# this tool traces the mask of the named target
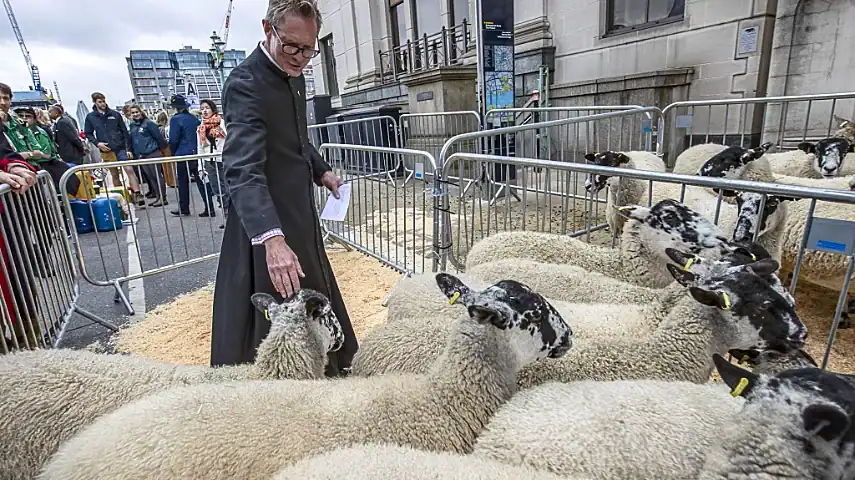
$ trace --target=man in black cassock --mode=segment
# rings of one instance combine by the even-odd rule
[[[213,311],[211,366],[254,362],[257,347],[268,332],[270,323],[251,303],[250,295],[260,292],[272,294],[280,301],[303,287],[317,290],[328,297],[344,331],[345,343],[341,350],[330,355],[327,376],[336,376],[349,366],[358,346],[348,315],[324,248],[314,196],[315,184],[329,189],[337,197],[341,181],[309,142],[307,130],[304,68],[317,53],[316,47],[321,21],[315,0],[270,0],[267,15],[262,22],[265,38],[245,61],[232,71],[224,85],[223,104],[227,132],[223,152],[225,176],[233,206],[228,213],[217,274]]]

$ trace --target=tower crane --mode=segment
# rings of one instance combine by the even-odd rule
[[[30,72],[33,83],[34,90],[46,93],[41,83],[39,71],[37,66],[33,64],[30,54],[26,46],[11,5],[10,0],[3,0],[3,4],[11,24],[12,28],[22,52]]]
[[[229,0],[222,35],[219,35],[215,30],[212,34],[211,38],[212,42],[211,53],[211,64],[212,68],[219,71],[221,84],[225,81],[224,76],[223,65],[226,47],[230,30],[230,22],[233,6],[233,0]]]
[[[61,104],[62,102],[60,93],[58,85],[56,81],[53,82],[54,88],[54,90],[56,94],[56,98],[57,102]]]

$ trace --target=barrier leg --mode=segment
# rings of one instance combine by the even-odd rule
[[[103,326],[108,329],[114,332],[119,330],[118,326],[112,323],[105,320],[94,314],[75,305],[73,311],[88,319],[93,322]]]
[[[122,284],[117,280],[112,282],[115,289],[114,303],[122,302],[129,315],[134,315],[135,312],[129,300],[123,290]]]

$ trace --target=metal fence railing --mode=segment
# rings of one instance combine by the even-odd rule
[[[400,116],[401,148],[424,151],[434,157],[438,159],[443,146],[449,139],[461,134],[480,131],[481,127],[481,117],[476,111],[457,111],[449,112],[406,114]],[[454,152],[461,151],[473,153],[479,153],[479,142],[471,141],[454,144]],[[404,164],[408,172],[414,172],[413,165]],[[433,172],[423,172],[432,175]]]
[[[678,154],[689,147],[701,143],[714,143],[752,147],[759,145],[764,141],[771,141],[780,147],[795,148],[794,139],[820,138],[829,136],[837,127],[839,119],[848,117],[855,109],[855,92],[825,94],[675,102],[664,108],[658,129],[663,138],[657,152],[664,157],[669,166],[673,164]]]
[[[53,182],[47,172],[40,172],[35,185],[22,194],[14,193],[8,185],[0,184],[0,290],[2,294],[0,301],[0,353],[18,350],[54,346],[61,340],[71,316],[76,313],[115,331],[115,326],[77,305],[80,295],[74,262]]]
[[[228,201],[221,160],[218,154],[175,157],[163,157],[75,166],[67,171],[60,181],[65,209],[74,220],[74,226],[70,231],[79,261],[81,276],[92,285],[114,287],[117,301],[121,301],[130,315],[135,311],[123,287],[129,281],[217,258],[221,242],[225,217],[223,209]],[[150,199],[131,193],[126,175],[119,175],[120,185],[102,189],[91,188],[76,199],[71,198],[76,192],[66,192],[67,179],[79,172],[130,166],[138,177],[148,179]],[[177,189],[167,189],[164,178],[164,168],[174,168],[179,185]],[[84,248],[80,237],[85,234],[94,241],[94,248]],[[187,204],[181,206],[179,194],[181,188],[188,189]]]
[[[429,172],[433,179],[439,170],[434,159],[428,152],[413,150],[337,144],[324,144],[319,150],[338,176],[351,188],[349,207],[344,221],[321,220],[326,234],[336,240],[354,248],[402,272],[409,273],[429,271],[432,267],[432,250],[437,220],[433,210],[432,180],[427,180],[424,175],[407,176],[403,166],[407,164],[413,165],[416,172]],[[318,211],[322,213],[328,197],[328,191],[318,190]]]
[[[825,365],[846,305],[847,295],[855,266],[855,223],[851,220],[855,207],[855,192],[814,188],[791,185],[673,174],[669,173],[522,158],[456,153],[445,164],[442,178],[453,178],[455,164],[459,162],[476,162],[486,166],[488,171],[515,168],[526,181],[513,184],[519,198],[518,207],[507,197],[486,207],[479,217],[464,217],[459,209],[459,201],[466,196],[459,185],[439,179],[435,184],[436,202],[434,208],[439,214],[439,233],[435,241],[437,254],[434,270],[441,271],[450,267],[463,270],[466,251],[480,238],[494,232],[515,230],[556,231],[555,225],[563,216],[572,215],[565,192],[554,190],[554,186],[564,183],[572,176],[596,174],[612,177],[626,190],[628,196],[620,196],[620,185],[615,198],[628,200],[634,195],[638,197],[634,203],[649,205],[664,198],[684,199],[687,190],[714,187],[719,189],[758,193],[763,195],[760,206],[761,218],[768,196],[789,197],[802,200],[790,203],[788,216],[805,217],[802,230],[783,230],[799,223],[782,222],[777,233],[763,233],[780,237],[769,237],[770,245],[779,244],[782,266],[793,271],[790,292],[797,294],[795,287],[799,278],[812,275],[838,279],[839,297],[823,363]],[[721,197],[706,193],[706,199],[693,195],[694,206],[686,199],[687,205],[700,210],[698,202],[705,202],[710,219],[717,223],[723,222],[725,216],[718,213],[723,209],[736,207],[723,203]],[[606,246],[609,242],[609,235],[588,236],[588,241]],[[556,207],[560,217],[555,219]],[[761,245],[767,239],[760,237]],[[538,172],[530,176],[526,172]]]
[[[347,144],[395,148],[399,146],[400,138],[398,122],[394,117],[385,116],[378,116],[312,125],[308,127],[309,140],[317,148],[326,143]]]

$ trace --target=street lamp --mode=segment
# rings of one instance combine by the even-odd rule
[[[224,74],[224,48],[226,44],[214,30],[211,37],[212,45],[210,51],[212,58],[212,65],[214,69],[218,70],[219,76],[220,76],[221,88],[225,81]]]

